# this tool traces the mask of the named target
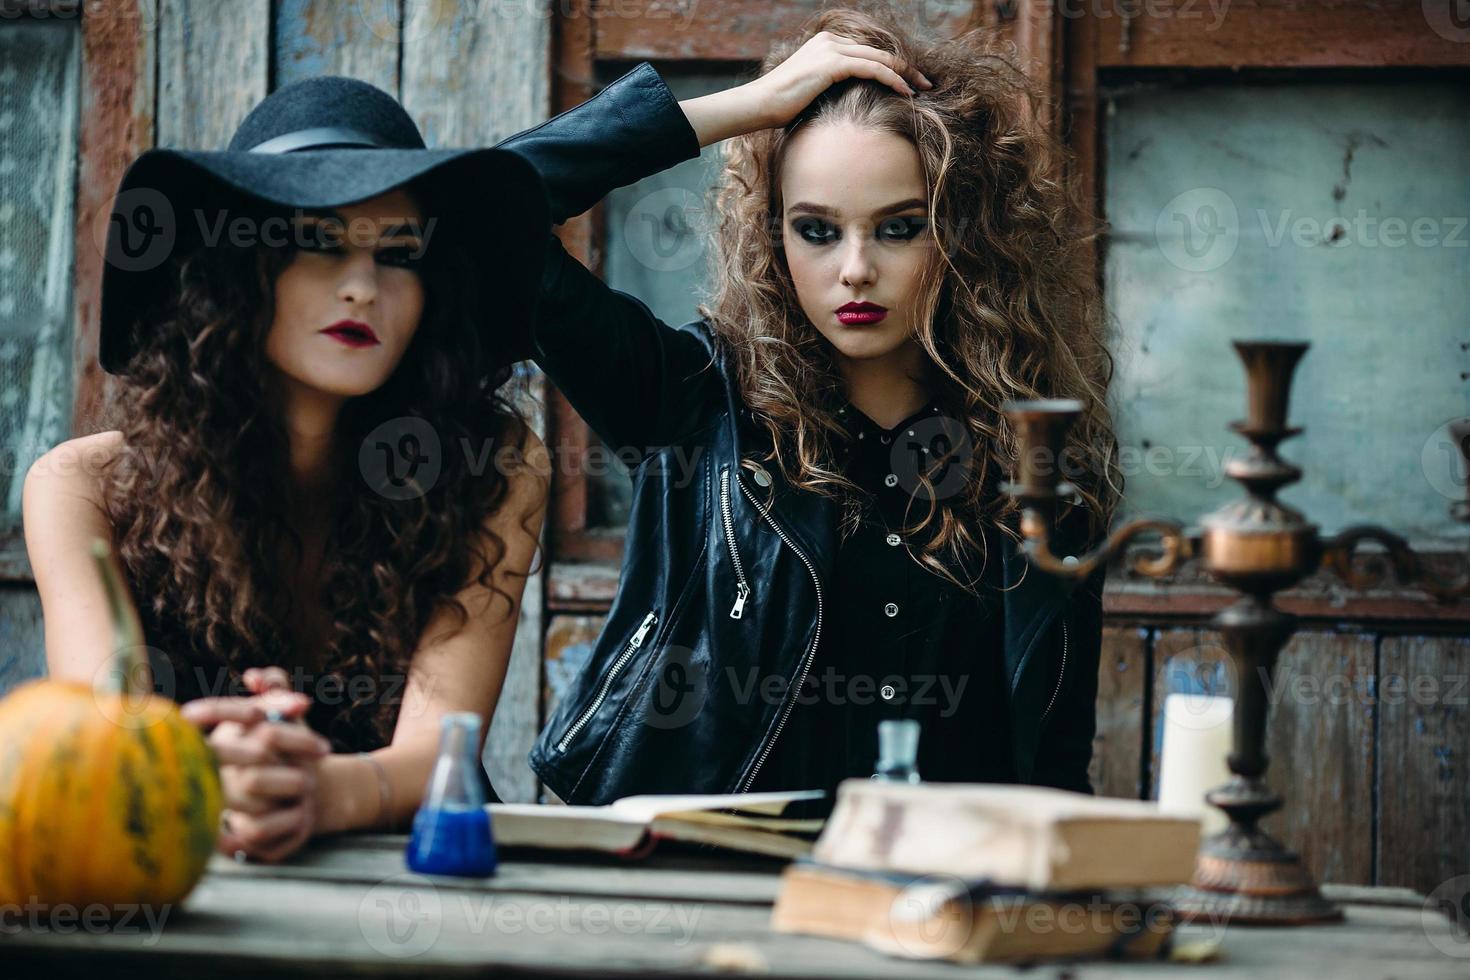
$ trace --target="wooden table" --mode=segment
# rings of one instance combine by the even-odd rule
[[[427,878],[408,873],[402,860],[406,837],[366,835],[319,841],[283,865],[238,864],[218,855],[189,901],[151,927],[139,916],[126,927],[101,929],[0,919],[0,976],[323,975],[449,975],[680,976],[746,971],[777,977],[1017,977],[1013,966],[974,967],[891,959],[852,943],[774,933],[767,927],[781,862],[703,854],[658,854],[635,864],[576,857],[533,862],[503,858],[498,876],[488,879]],[[1212,964],[1098,962],[1042,964],[1028,973],[1037,978],[1343,978],[1466,978],[1470,976],[1470,942],[1456,940],[1450,920],[1423,910],[1424,898],[1406,890],[1325,886],[1328,894],[1347,908],[1345,924],[1303,928],[1181,926],[1175,946],[1219,938],[1222,956]]]

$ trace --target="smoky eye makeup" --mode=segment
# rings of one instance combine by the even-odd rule
[[[339,222],[307,218],[297,223],[297,232],[292,243],[304,251],[326,253],[340,252],[346,238],[345,230]],[[421,239],[412,236],[399,238],[391,244],[375,248],[374,259],[383,264],[397,267],[414,268],[424,260],[425,248]]]
[[[928,219],[924,216],[897,216],[885,219],[879,224],[877,233],[880,240],[892,242],[905,242],[910,241],[919,236],[928,226]]]
[[[820,218],[808,216],[795,218],[791,223],[793,229],[801,239],[808,244],[819,245],[834,241],[839,237],[836,228],[829,222]]]
[[[921,215],[909,215],[883,218],[875,225],[874,234],[880,242],[897,243],[908,242],[919,236],[928,226],[928,217]],[[802,241],[812,245],[824,245],[839,240],[842,234],[833,223],[823,218],[811,216],[800,216],[791,221],[792,228]]]

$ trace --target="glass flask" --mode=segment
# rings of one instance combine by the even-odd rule
[[[917,768],[917,755],[920,726],[918,721],[913,719],[887,719],[878,723],[879,757],[876,770],[871,778],[883,781],[917,783],[921,781]]]
[[[474,712],[452,712],[443,717],[438,755],[424,801],[415,815],[406,855],[408,867],[419,873],[467,876],[486,876],[495,873],[497,857],[484,791],[477,772],[480,718]]]

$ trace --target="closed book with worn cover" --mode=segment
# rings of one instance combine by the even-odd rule
[[[961,963],[1014,962],[1105,957],[1149,960],[1168,953],[1176,918],[1163,890],[1088,890],[1042,893],[950,876],[836,868],[808,859],[798,859],[784,869],[781,889],[770,920],[774,931],[808,934],[858,942],[888,955],[916,959],[943,959]]]
[[[1200,841],[1200,819],[1161,812],[1154,802],[1103,798],[1062,790],[1030,786],[950,783],[903,784],[852,778],[839,784],[835,806],[811,854],[825,865],[844,868],[946,874],[1041,892],[1072,889],[1132,888],[1183,884],[1191,878]]]

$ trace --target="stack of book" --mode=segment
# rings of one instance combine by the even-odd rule
[[[1171,889],[1191,878],[1200,839],[1199,819],[1161,813],[1155,804],[1031,787],[970,784],[903,784],[850,779],[839,786],[835,807],[811,853],[786,867],[772,918],[773,929],[857,941],[891,955],[966,963],[1027,961],[1108,956],[1151,959],[1168,952],[1175,919],[1166,899]]]

